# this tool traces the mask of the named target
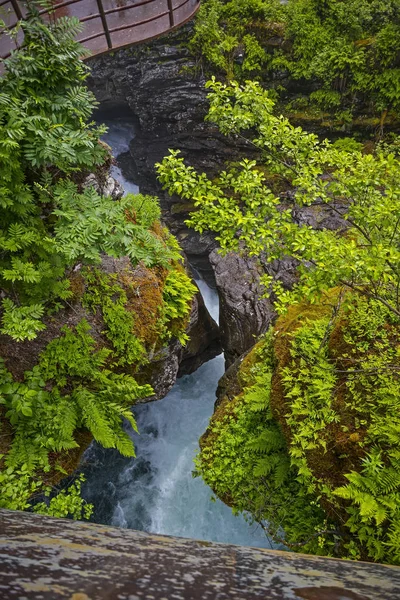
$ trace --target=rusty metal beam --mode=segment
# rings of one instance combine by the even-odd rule
[[[174,12],[173,7],[172,0],[168,0],[169,19],[171,28],[174,27]]]
[[[2,600],[28,599],[33,600],[104,600],[242,600],[398,600],[400,596],[400,568],[375,564],[336,560],[297,554],[152,535],[140,532],[19,512],[0,510],[0,596]]]
[[[17,19],[21,20],[23,17],[22,13],[17,0],[10,0],[12,6],[15,13],[17,17]]]
[[[38,13],[45,16],[54,9],[56,13],[62,9],[70,16],[77,16],[83,24],[89,22],[93,24],[98,17],[100,21],[92,27],[88,36],[84,33],[80,41],[84,44],[104,36],[104,42],[88,46],[94,55],[107,52],[118,47],[125,47],[155,38],[185,23],[193,17],[197,11],[201,0],[166,0],[136,0],[132,3],[126,3],[121,0],[107,0],[107,5],[101,0],[83,2],[79,0],[64,0],[56,4],[51,8],[45,6]],[[22,18],[20,3],[16,0],[0,0],[0,6],[10,2],[14,9],[18,20]],[[10,56],[12,45],[11,40],[7,40],[8,44],[3,44],[1,58],[5,59]],[[121,26],[110,26],[108,20],[112,15],[121,15]],[[113,32],[125,32],[114,41],[112,37]],[[6,38],[6,34],[2,33],[0,37]],[[164,26],[163,19],[168,16]],[[15,27],[16,23],[10,26]]]
[[[103,27],[105,36],[107,41],[107,45],[109,49],[112,49],[112,43],[110,34],[106,17],[104,11],[102,0],[97,0],[97,4]]]

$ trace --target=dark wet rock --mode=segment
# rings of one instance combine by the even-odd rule
[[[160,399],[166,396],[172,388],[176,381],[178,373],[180,359],[182,352],[182,347],[178,340],[173,340],[169,345],[155,353],[151,358],[148,364],[141,368],[136,377],[140,384],[149,383],[153,388],[155,394],[147,398],[139,399],[136,403],[142,403]]]
[[[199,292],[194,299],[188,330],[188,334],[190,338],[187,344],[183,349],[179,368],[178,377],[192,373],[205,362],[220,354],[222,351],[218,326],[209,313],[204,303],[202,296]]]
[[[263,291],[260,282],[262,271],[256,260],[233,253],[223,256],[214,250],[210,255],[210,261],[215,273],[216,284],[220,299],[220,328],[221,342],[225,352],[227,367],[247,350],[253,346],[257,337],[268,329],[275,315],[271,301],[261,297]]]
[[[227,398],[229,402],[233,400],[243,390],[238,378],[238,373],[245,354],[244,354],[236,359],[227,369],[218,382],[218,386],[216,392],[216,400],[214,406],[214,411],[216,410],[223,400]]]

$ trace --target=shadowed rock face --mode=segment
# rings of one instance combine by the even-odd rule
[[[88,82],[100,103],[102,112],[106,111],[108,118],[125,114],[135,115],[138,125],[138,131],[130,146],[130,152],[121,156],[119,162],[125,176],[139,184],[142,192],[159,196],[163,212],[163,217],[172,233],[176,236],[191,264],[211,286],[217,288],[220,300],[221,342],[225,352],[228,366],[253,345],[256,337],[267,330],[275,316],[272,302],[261,298],[262,290],[259,279],[263,269],[278,275],[286,288],[292,286],[296,279],[296,262],[286,259],[262,268],[253,260],[241,258],[232,254],[222,258],[217,252],[217,244],[211,233],[199,234],[186,226],[185,222],[194,206],[178,197],[172,197],[162,190],[156,178],[154,164],[162,159],[170,149],[180,149],[187,164],[212,177],[228,162],[236,160],[245,154],[254,156],[254,149],[245,141],[237,137],[223,137],[212,123],[203,122],[207,111],[205,80],[185,46],[192,32],[192,25],[188,24],[172,34],[152,42],[92,59],[88,63],[92,71]],[[343,224],[338,213],[322,207],[303,207],[296,210],[295,220],[316,227],[341,228]],[[182,366],[181,373],[188,372]]]
[[[255,337],[269,326],[271,309],[265,302],[257,303],[258,286],[254,282],[258,276],[255,264],[238,258],[227,261],[214,252],[217,247],[213,234],[207,233],[201,235],[187,228],[184,223],[194,206],[176,197],[171,197],[162,190],[156,179],[154,165],[168,153],[169,148],[180,149],[187,163],[212,176],[228,161],[236,160],[241,154],[252,152],[245,141],[223,137],[214,125],[204,122],[207,109],[205,79],[196,69],[194,61],[182,43],[188,40],[192,28],[190,24],[178,31],[151,43],[116,52],[111,56],[96,57],[87,62],[92,70],[88,83],[100,103],[101,109],[99,115],[106,114],[108,118],[125,114],[136,115],[139,130],[130,146],[130,152],[121,156],[120,165],[125,176],[139,183],[142,192],[159,196],[163,212],[163,217],[172,233],[177,237],[191,264],[213,288],[216,284],[220,297],[224,348],[230,361],[253,345]],[[180,375],[193,371],[198,361],[190,357],[190,343],[184,352]],[[214,261],[208,260],[211,252]]]
[[[260,283],[261,270],[254,259],[243,257],[233,253],[223,256],[215,250],[210,253],[210,261],[215,273],[216,284],[220,297],[220,325],[221,341],[225,351],[226,366],[230,365],[244,352],[253,346],[258,336],[267,330],[275,315],[271,301],[261,298],[262,290]]]

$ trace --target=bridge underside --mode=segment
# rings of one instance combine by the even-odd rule
[[[280,600],[284,599],[327,600],[388,600],[400,598],[400,569],[396,567],[332,559],[161,536],[21,512],[0,510],[0,597],[4,600],[20,599],[127,600]]]
[[[181,25],[193,17],[200,4],[200,0],[54,0],[52,4],[54,9],[52,13],[55,17],[68,16],[77,16],[85,27],[78,40],[95,55],[151,39],[167,32]],[[26,14],[26,2],[17,0],[0,0],[0,18],[5,22],[7,27],[13,29],[20,19],[24,18]],[[19,30],[15,43],[6,33],[0,34],[0,57],[5,58],[23,39],[23,31]],[[50,18],[48,9],[38,7],[45,20]]]

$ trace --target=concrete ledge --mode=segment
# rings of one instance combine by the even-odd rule
[[[271,599],[340,600],[387,600],[400,598],[400,567],[336,560],[296,554],[152,535],[140,532],[13,511],[0,510],[0,599],[5,600],[13,599],[130,600],[201,600]]]

